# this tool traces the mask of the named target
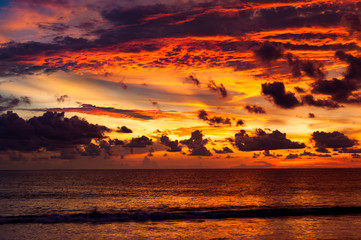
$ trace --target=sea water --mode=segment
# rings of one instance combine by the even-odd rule
[[[361,169],[193,169],[191,170],[52,170],[30,171],[0,171],[0,239],[361,239]]]

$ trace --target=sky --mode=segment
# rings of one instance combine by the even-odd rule
[[[332,1],[320,0],[252,0],[238,1],[196,0],[190,1],[166,0],[8,0],[0,3],[0,169],[139,168],[254,168],[361,167],[361,2],[349,0]]]

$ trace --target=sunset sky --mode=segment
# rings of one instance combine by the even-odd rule
[[[277,1],[269,0],[222,1],[140,0],[10,0],[0,2],[0,169],[105,168],[220,168],[361,167],[361,5],[360,1],[292,0]]]

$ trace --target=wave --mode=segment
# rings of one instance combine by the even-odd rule
[[[128,222],[132,221],[136,222],[155,221],[178,220],[191,220],[214,219],[239,218],[264,218],[281,217],[304,216],[318,215],[322,216],[331,215],[338,215],[361,214],[361,207],[327,207],[325,208],[289,208],[267,209],[240,210],[204,211],[195,211],[173,212],[131,212],[109,213],[103,213],[96,210],[87,213],[67,214],[24,215],[22,216],[0,216],[0,224],[31,223],[95,223],[118,222]]]

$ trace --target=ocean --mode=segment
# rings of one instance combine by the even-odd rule
[[[180,170],[51,170],[29,171],[0,171],[0,239],[361,239],[361,169],[200,169]]]

